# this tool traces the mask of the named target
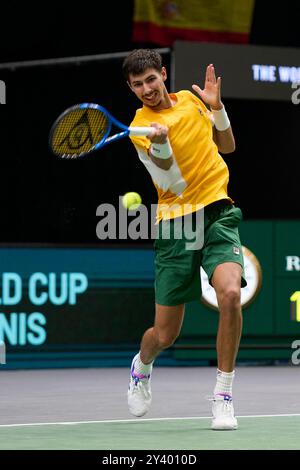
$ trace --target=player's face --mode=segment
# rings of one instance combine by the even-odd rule
[[[165,98],[166,100],[167,91],[164,83],[167,77],[166,70],[163,66],[161,73],[151,68],[147,69],[143,74],[138,75],[134,75],[130,74],[128,83],[131,89],[140,100],[147,106],[153,109],[160,109],[164,104]]]

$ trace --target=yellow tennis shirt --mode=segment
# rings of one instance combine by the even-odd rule
[[[138,110],[130,126],[149,126],[153,121],[169,127],[169,138],[173,151],[174,161],[169,170],[160,169],[154,164],[149,156],[148,151],[151,143],[147,137],[130,136],[132,141],[138,153],[139,157],[149,172],[158,193],[157,221],[164,219],[168,219],[188,214],[216,201],[223,199],[228,199],[227,188],[229,177],[227,165],[219,154],[218,149],[212,138],[213,121],[210,112],[201,100],[188,90],[184,90],[170,95],[171,99],[176,101],[175,106],[155,112],[146,106]]]

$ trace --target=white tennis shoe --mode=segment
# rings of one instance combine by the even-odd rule
[[[234,410],[232,398],[230,395],[224,394],[217,394],[211,399],[212,403],[212,412],[213,416],[211,428],[214,430],[237,430],[238,426],[237,420],[234,415]]]
[[[128,405],[130,413],[135,416],[140,417],[146,414],[149,410],[151,405],[152,397],[150,384],[151,378],[151,374],[145,375],[139,374],[135,372],[134,367],[135,362],[137,358],[138,354],[133,358],[131,366],[130,379],[128,393]],[[151,369],[152,372],[152,366]]]

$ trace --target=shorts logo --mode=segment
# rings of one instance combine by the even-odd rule
[[[233,249],[233,253],[237,255],[241,254],[240,253],[240,251],[239,247],[235,247],[234,245]]]

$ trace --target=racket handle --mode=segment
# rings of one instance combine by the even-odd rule
[[[156,130],[152,127],[130,127],[129,130],[129,135],[136,136],[151,136],[151,134]]]

